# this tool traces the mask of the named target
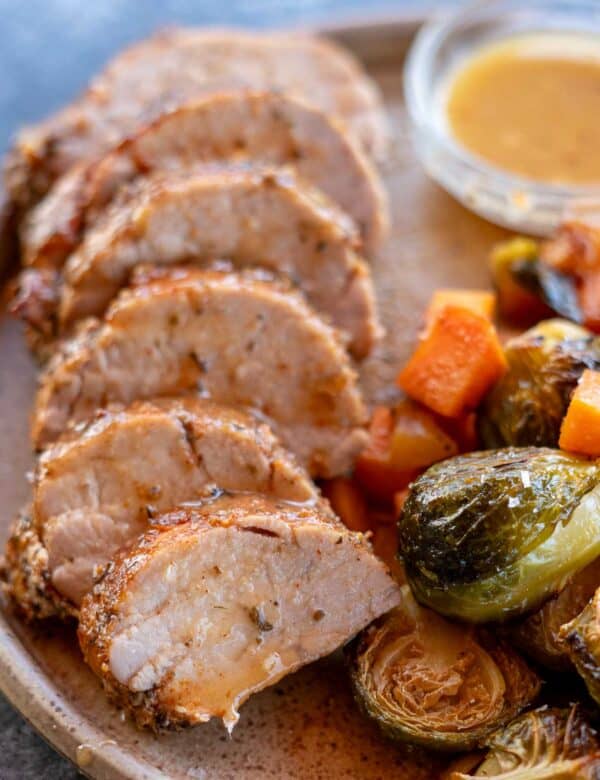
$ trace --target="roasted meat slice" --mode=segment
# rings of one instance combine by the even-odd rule
[[[7,547],[6,579],[12,598],[29,618],[74,611],[93,584],[95,573],[101,570],[115,552],[130,543],[152,523],[154,517],[186,501],[196,501],[217,490],[260,492],[299,502],[316,500],[319,494],[306,473],[280,445],[266,425],[241,412],[197,398],[137,402],[126,409],[105,411],[81,430],[72,432],[41,455],[34,477],[32,509],[18,519]]]
[[[353,56],[329,42],[309,35],[244,32],[232,30],[175,29],[139,43],[116,56],[77,101],[43,122],[20,131],[8,161],[6,181],[9,193],[21,206],[28,207],[47,191],[50,184],[76,162],[102,154],[115,143],[135,133],[141,124],[159,114],[165,108],[219,88],[244,87],[274,90],[303,96],[325,112],[343,120],[365,148],[380,156],[386,144],[387,128],[379,91]]]
[[[361,534],[351,533],[317,504],[301,506],[248,495],[222,499],[198,509],[176,512],[161,518],[162,527],[146,533],[132,550],[116,560],[106,575],[82,603],[78,638],[87,661],[116,700],[131,712],[139,725],[160,729],[193,725],[219,716],[230,730],[238,720],[238,707],[251,695],[306,664],[336,649],[378,616],[398,604],[401,592]]]
[[[141,262],[167,264],[191,262],[199,266],[225,256],[237,267],[260,266],[285,275],[300,287],[317,310],[327,315],[335,325],[349,334],[352,351],[359,358],[368,354],[379,332],[374,294],[370,272],[355,251],[357,236],[352,222],[332,203],[317,191],[302,183],[291,170],[244,167],[219,169],[195,174],[167,174],[143,179],[123,204],[119,202],[88,232],[79,248],[70,258],[64,270],[60,309],[61,330],[67,331],[72,323],[85,316],[102,314],[119,289],[127,283],[132,267]]]
[[[57,438],[70,422],[88,420],[100,406],[168,395],[202,394],[224,404],[255,409],[269,420],[276,433],[314,475],[331,476],[346,471],[365,442],[365,410],[355,375],[337,332],[319,318],[300,295],[262,274],[204,271],[188,268],[139,275],[137,286],[120,293],[102,322],[90,323],[79,336],[65,343],[62,350],[51,360],[41,380],[34,411],[32,437],[38,450]]]
[[[258,91],[235,90],[207,95],[184,104],[159,116],[97,162],[78,166],[61,179],[24,222],[21,232],[25,265],[60,266],[70,250],[75,248],[85,232],[124,184],[154,171],[190,169],[203,164],[252,162],[278,166],[292,165],[301,177],[326,194],[355,220],[364,239],[367,253],[377,248],[385,236],[388,220],[386,199],[376,171],[345,131],[319,110],[287,95]]]

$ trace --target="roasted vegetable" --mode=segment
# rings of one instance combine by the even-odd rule
[[[593,457],[600,457],[600,371],[585,369],[574,391],[561,427],[559,446],[568,451],[575,452]]]
[[[356,480],[371,497],[380,502],[392,504],[395,493],[402,490],[425,468],[436,462],[457,454],[459,450],[456,442],[445,432],[431,412],[411,401],[404,400],[393,409],[385,407],[376,407],[372,415],[369,444],[357,459],[355,471]]]
[[[510,640],[532,659],[547,667],[558,671],[572,669],[565,643],[561,640],[559,635],[562,626],[577,616],[584,608],[600,585],[600,557],[575,575],[571,579],[559,594],[549,600],[536,612],[512,624],[508,630]]]
[[[600,555],[600,468],[598,464],[555,450],[540,448],[508,448],[459,456],[431,467],[413,483],[399,520],[399,550],[405,564],[407,576],[418,600],[444,614],[475,622],[500,620],[530,611],[563,587],[566,580]]]
[[[415,351],[398,376],[397,383],[410,397],[420,402],[433,411],[447,417],[456,417],[476,408],[485,394],[507,368],[504,354],[493,325],[487,318],[461,307],[447,306],[435,320],[429,332],[418,344]]]
[[[517,237],[510,240],[502,242],[494,246],[491,255],[491,268],[493,281],[497,296],[498,308],[501,316],[511,323],[521,326],[531,325],[546,317],[551,316],[552,312],[547,305],[542,302],[539,297],[521,284],[513,271],[513,267],[529,262],[536,263],[539,255],[539,243],[531,239],[522,237]]]
[[[534,699],[539,690],[539,679],[512,649],[486,632],[454,624],[416,603],[408,587],[404,585],[401,605],[368,627],[347,649],[355,696],[366,713],[375,720],[388,736],[432,749],[446,751],[468,750],[481,744],[492,731],[507,722]]]
[[[516,282],[536,296],[554,312],[559,315],[575,322],[582,323],[584,317],[579,300],[576,280],[572,276],[562,273],[541,260],[521,262],[515,262],[511,268]]]
[[[469,774],[457,771],[450,774],[449,780],[467,780],[478,777],[496,778],[500,780],[598,780],[600,776],[600,742],[597,732],[587,721],[577,706],[564,709],[542,707],[519,717],[489,739],[489,751],[481,760],[476,768],[469,770]]]
[[[383,406],[376,406],[372,414],[369,429],[369,440],[366,447],[357,458],[354,476],[359,485],[372,499],[385,503],[391,503],[396,492],[403,489],[419,474],[415,469],[407,470],[396,466],[391,459],[391,443],[394,426],[394,414],[390,408]]]
[[[569,655],[579,673],[583,679],[590,694],[600,705],[600,589],[598,589],[588,604],[578,616],[563,626],[560,632],[560,636],[567,646]]]
[[[370,530],[366,501],[357,485],[346,477],[337,477],[330,480],[324,481],[321,486],[323,494],[329,501],[334,511],[350,531],[363,532]]]
[[[428,333],[441,312],[449,306],[464,308],[482,316],[491,321],[493,317],[496,303],[494,293],[488,291],[464,289],[447,289],[443,288],[435,291],[432,296],[425,315],[425,322],[424,335]]]
[[[507,446],[554,446],[558,444],[561,423],[566,412],[572,392],[585,368],[600,368],[600,340],[584,329],[565,320],[554,319],[543,322],[507,343],[505,351],[509,369],[489,393],[480,412],[478,421],[480,437],[484,446],[491,448]]]

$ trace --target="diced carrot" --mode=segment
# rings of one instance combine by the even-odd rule
[[[491,255],[491,269],[494,286],[497,296],[497,305],[500,316],[507,321],[515,325],[528,326],[552,315],[552,310],[533,292],[527,289],[520,284],[513,272],[513,267],[516,262],[536,261],[538,255],[539,247],[537,242],[531,239],[518,237],[496,245],[493,249]]]
[[[434,322],[442,311],[448,306],[456,306],[467,309],[492,320],[494,315],[496,303],[496,297],[494,293],[489,291],[462,289],[439,289],[434,292],[425,315],[424,337],[428,334]]]
[[[408,471],[396,468],[390,461],[390,447],[394,421],[392,410],[386,407],[381,406],[375,408],[372,415],[369,431],[370,436],[368,445],[359,456],[356,463],[354,475],[361,488],[372,498],[378,501],[391,503],[394,493],[408,485],[415,477],[418,472],[414,470]]]
[[[375,554],[379,557],[386,563],[395,579],[402,584],[406,581],[404,569],[401,563],[397,558],[398,544],[398,533],[395,525],[381,525],[374,530],[373,541],[373,547]]]
[[[542,260],[563,273],[571,275],[584,276],[591,271],[594,272],[600,270],[600,227],[576,221],[563,223],[557,230],[552,238],[542,244],[540,254]]]
[[[600,270],[599,272],[587,274],[581,281],[579,289],[579,302],[583,314],[585,326],[595,332],[600,332]]]
[[[437,423],[433,413],[411,401],[403,401],[396,407],[394,425],[391,437],[390,448],[390,461],[397,470],[407,471],[425,468],[439,461],[458,454],[458,446]]]
[[[487,391],[506,369],[506,360],[494,327],[486,318],[462,308],[450,306],[445,308],[434,324],[429,335],[420,342],[408,362],[398,375],[397,383],[408,395],[439,414],[449,417],[456,417],[476,408]]]
[[[394,494],[394,502],[395,518],[399,517],[410,492],[408,488],[403,489]]]
[[[370,530],[366,501],[359,488],[352,480],[342,477],[338,477],[324,482],[321,487],[324,495],[329,500],[334,511],[351,531],[365,532]]]
[[[594,457],[600,457],[600,372],[586,369],[583,373],[574,392],[562,423],[559,441],[559,445],[561,449]]]

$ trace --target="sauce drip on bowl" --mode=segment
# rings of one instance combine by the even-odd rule
[[[558,184],[585,184],[600,183],[600,37],[563,33],[540,33],[509,38],[483,46],[453,71],[446,83],[444,99],[445,116],[451,133],[466,149],[496,166],[531,179]]]

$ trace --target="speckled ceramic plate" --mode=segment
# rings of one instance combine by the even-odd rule
[[[424,780],[437,777],[437,767],[426,757],[420,759],[382,738],[355,710],[340,657],[334,656],[305,669],[255,697],[243,707],[240,722],[231,739],[217,722],[182,733],[160,736],[138,732],[106,699],[97,681],[82,662],[72,629],[61,627],[26,628],[6,612],[0,613],[0,687],[12,702],[55,748],[76,763],[87,776],[104,779],[185,778],[264,780],[268,778],[338,778]],[[388,336],[378,353],[363,366],[363,385],[369,400],[383,400],[393,387],[393,376],[408,350],[430,290],[440,286],[474,286],[486,284],[485,253],[501,232],[466,212],[426,178],[411,155],[402,101],[402,58],[417,25],[414,19],[365,26],[359,25],[329,31],[357,52],[383,89],[393,123],[394,147],[385,169],[393,217],[393,236],[373,265],[380,304]],[[11,519],[29,494],[25,473],[32,467],[28,439],[28,417],[35,384],[34,367],[26,352],[19,326],[4,316],[0,321],[0,483],[2,544]]]

